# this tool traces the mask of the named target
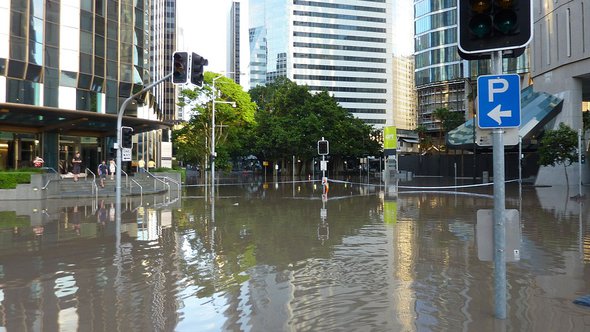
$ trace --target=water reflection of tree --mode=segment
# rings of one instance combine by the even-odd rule
[[[210,219],[210,206],[204,201],[192,204],[190,211],[183,209],[184,216],[179,229],[190,246],[190,252],[186,252],[187,258],[182,267],[183,271],[190,276],[195,284],[201,286],[197,293],[199,297],[207,297],[219,291],[237,291],[237,287],[248,279],[248,270],[256,266],[267,265],[281,271],[296,263],[311,258],[329,258],[333,252],[333,246],[341,243],[343,237],[357,234],[359,229],[369,222],[380,222],[381,202],[376,196],[356,197],[353,204],[347,199],[328,202],[330,218],[330,238],[323,245],[317,239],[317,225],[320,219],[320,209],[323,203],[318,199],[312,204],[307,200],[289,198],[291,192],[287,188],[284,195],[280,194],[268,196],[268,200],[241,200],[237,206],[233,200],[221,200],[216,203],[215,231]],[[352,222],[338,223],[339,218],[348,218],[352,215],[356,215]],[[190,213],[194,216],[192,223],[186,215]],[[311,204],[317,208],[311,209]]]

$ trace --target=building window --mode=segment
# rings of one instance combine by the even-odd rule
[[[8,67],[8,71],[7,76],[10,77],[14,78],[23,79],[24,78],[25,68],[25,62],[10,60]]]
[[[61,70],[60,81],[60,86],[69,87],[73,87],[74,89],[77,85],[77,74],[78,73]]]
[[[38,65],[33,64],[29,63],[31,64],[28,64],[26,76],[26,80],[34,82],[41,82],[42,78],[42,67]]]

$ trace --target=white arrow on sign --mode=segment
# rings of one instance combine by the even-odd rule
[[[503,117],[511,117],[512,115],[512,111],[510,110],[506,110],[502,111],[501,108],[501,104],[499,104],[487,114],[488,116],[489,117],[498,123],[498,125],[501,125],[502,120],[500,119]]]

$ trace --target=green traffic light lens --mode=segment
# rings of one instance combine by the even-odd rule
[[[491,30],[491,20],[489,16],[480,14],[473,17],[469,23],[469,28],[472,33],[479,38],[483,38],[489,34]]]
[[[513,33],[517,26],[517,15],[512,11],[506,10],[502,10],[495,16],[494,20],[494,24],[497,30],[504,34],[508,34]]]

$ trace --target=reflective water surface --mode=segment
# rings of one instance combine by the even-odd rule
[[[590,308],[571,303],[577,297],[590,294],[590,239],[588,201],[568,199],[578,193],[561,188],[537,188],[506,185],[507,208],[521,210],[521,261],[507,264],[508,290],[508,319],[494,319],[493,262],[479,261],[476,237],[476,210],[493,208],[492,187],[428,192],[402,188],[397,198],[386,195],[382,187],[340,182],[331,184],[328,196],[323,198],[318,182],[271,182],[255,179],[237,185],[225,184],[216,187],[217,198],[211,204],[204,186],[185,187],[182,199],[167,197],[127,198],[122,209],[122,236],[118,247],[115,235],[115,210],[111,201],[73,200],[38,202],[2,202],[0,217],[0,331],[460,331],[590,331]]]

